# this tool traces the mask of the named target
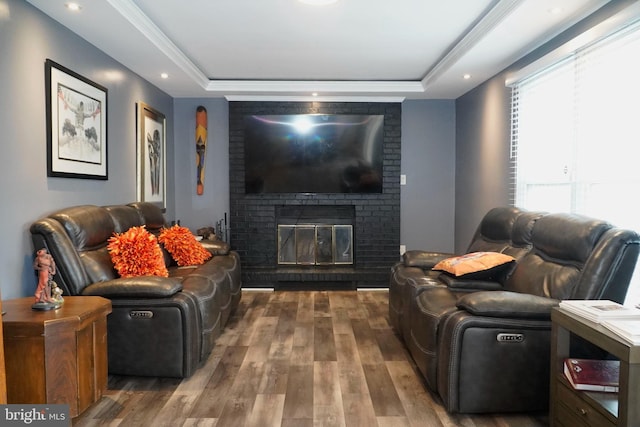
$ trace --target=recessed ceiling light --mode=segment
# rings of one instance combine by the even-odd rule
[[[318,96],[318,93],[317,92],[313,92],[312,95],[314,97]]]
[[[162,79],[167,79],[169,77],[168,73],[161,73],[160,75]]]
[[[548,12],[553,15],[557,15],[563,12],[565,10],[561,7],[555,7],[548,9]]]
[[[463,78],[468,80],[469,79],[472,77],[470,74],[465,74],[464,73]]]
[[[337,0],[297,0],[300,1],[302,3],[312,5],[327,5],[332,4],[337,2]]]
[[[78,3],[70,2],[68,3],[65,4],[65,5],[69,10],[74,11],[78,11],[82,8]]]

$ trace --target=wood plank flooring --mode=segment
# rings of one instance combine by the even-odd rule
[[[190,379],[180,379],[110,376],[107,390],[102,399],[73,421],[73,426],[106,426],[263,427],[276,426],[289,427],[334,426],[393,427],[398,426],[539,427],[548,425],[548,416],[505,415],[473,416],[448,414],[424,385],[402,343],[388,324],[387,290],[366,291],[244,291],[240,304],[207,361]]]

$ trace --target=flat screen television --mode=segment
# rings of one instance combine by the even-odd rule
[[[289,115],[249,115],[244,117],[244,154],[245,190],[246,194],[263,193],[381,193],[383,180],[383,137],[384,115],[293,114]]]

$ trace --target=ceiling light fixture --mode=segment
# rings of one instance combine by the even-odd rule
[[[553,15],[557,15],[562,13],[565,10],[561,7],[555,7],[548,9],[548,12]]]
[[[78,3],[70,2],[68,3],[66,3],[65,6],[70,10],[75,12],[80,10],[82,8]]]
[[[464,74],[463,77],[466,81],[467,80],[471,78],[472,76],[469,74]]]
[[[167,79],[169,77],[168,73],[164,72],[166,73],[161,73],[160,76],[162,79]]]
[[[305,4],[322,6],[323,5],[327,5],[332,4],[337,2],[337,0],[297,0],[300,2]]]

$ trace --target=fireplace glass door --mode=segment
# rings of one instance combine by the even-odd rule
[[[333,225],[334,239],[334,264],[353,264],[353,250],[352,243],[353,239],[352,232],[352,225]]]
[[[323,265],[328,265],[333,264],[333,226],[329,225],[320,225],[316,227],[316,264]]]
[[[296,226],[295,231],[296,259],[296,264],[311,265],[315,264],[315,226],[310,226],[303,225],[299,226]]]
[[[352,231],[352,225],[310,224],[300,224],[298,225],[278,225],[278,264],[303,265],[322,265],[353,264]]]

